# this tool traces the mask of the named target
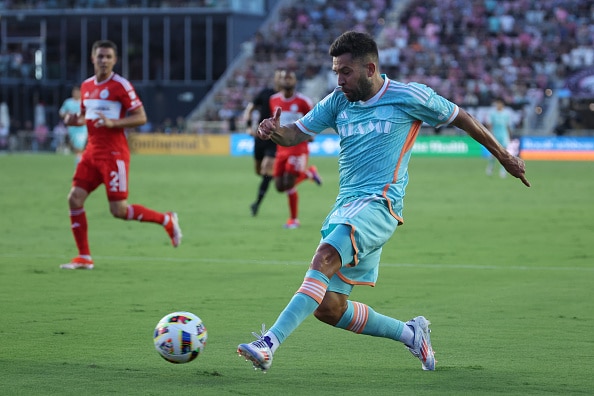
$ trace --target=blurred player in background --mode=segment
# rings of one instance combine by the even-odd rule
[[[429,321],[421,315],[405,322],[379,313],[366,304],[348,299],[355,285],[375,285],[383,246],[402,222],[403,200],[409,177],[408,166],[414,142],[423,122],[435,127],[452,125],[463,130],[489,150],[509,172],[528,186],[523,160],[509,154],[494,138],[487,128],[466,112],[425,85],[412,82],[407,84],[391,80],[380,72],[377,44],[370,35],[354,31],[344,33],[333,42],[329,52],[333,60],[332,69],[337,76],[338,87],[318,103],[309,113],[290,124],[283,124],[281,109],[277,110],[272,118],[263,121],[258,130],[259,137],[272,139],[281,146],[297,145],[331,127],[340,136],[339,173],[339,191],[335,204],[322,225],[322,237],[301,285],[268,331],[264,329],[256,341],[239,345],[237,350],[240,355],[251,361],[256,369],[268,370],[279,345],[311,314],[326,324],[356,333],[400,341],[421,362],[423,370],[435,370],[435,360],[430,338]],[[418,293],[410,297],[412,302],[422,299],[425,306],[432,288],[421,279],[414,279]],[[329,351],[309,351],[325,354]]]
[[[124,129],[143,125],[147,119],[143,105],[129,81],[112,71],[117,61],[117,45],[109,40],[102,40],[94,43],[91,51],[95,74],[83,82],[81,86],[82,101],[80,115],[65,115],[65,124],[70,125],[87,125],[88,133],[88,144],[76,168],[71,189],[68,196],[70,212],[71,227],[79,254],[68,263],[59,266],[63,269],[93,269],[94,265],[88,242],[88,228],[84,205],[89,194],[102,184],[105,184],[111,214],[119,219],[156,223],[162,225],[169,236],[174,247],[181,243],[182,234],[178,223],[177,214],[173,212],[160,213],[137,204],[127,204],[130,154]]]
[[[75,154],[75,162],[77,165],[82,156],[82,153],[86,145],[88,136],[86,123],[82,125],[68,125],[67,127],[69,142],[72,149]],[[71,96],[65,100],[59,110],[59,115],[64,121],[66,117],[78,115],[81,110],[81,95],[79,86],[72,87]]]
[[[494,107],[489,114],[488,119],[487,126],[499,143],[499,144],[508,149],[510,142],[512,131],[511,127],[512,125],[512,120],[511,115],[504,103],[503,99],[497,98],[494,102]],[[491,176],[493,172],[495,162],[495,158],[489,153],[486,171],[487,175]],[[499,176],[503,178],[508,174],[504,167],[500,164],[499,169]]]
[[[309,150],[308,144],[313,138],[290,147],[278,146],[274,168],[274,176],[276,189],[280,192],[287,192],[290,216],[283,227],[293,229],[300,226],[298,218],[298,198],[297,185],[307,179],[313,180],[316,184],[321,185],[322,181],[315,166],[308,166]],[[280,122],[282,126],[293,123],[311,110],[312,102],[308,97],[296,91],[297,80],[295,72],[284,69],[279,72],[279,92],[271,96],[269,103],[271,113],[281,108]]]
[[[274,74],[273,83],[273,87],[265,87],[257,94],[253,101],[249,103],[244,112],[244,116],[249,132],[254,138],[254,149],[253,154],[254,160],[255,172],[261,179],[258,189],[256,201],[251,204],[250,208],[252,216],[256,216],[260,206],[269,188],[270,183],[273,178],[273,170],[277,147],[276,143],[270,140],[263,140],[257,137],[257,129],[260,122],[265,119],[271,116],[269,103],[270,97],[278,91],[278,77],[281,71],[277,70]]]

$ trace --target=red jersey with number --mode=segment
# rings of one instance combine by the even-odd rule
[[[283,93],[279,92],[271,96],[269,102],[271,113],[274,114],[277,108],[281,107],[282,111],[280,118],[280,124],[281,126],[293,123],[298,120],[313,108],[312,102],[309,98],[302,94],[297,92],[291,98],[285,98]],[[295,146],[287,147],[278,145],[277,150],[277,154],[289,153],[289,155],[294,155],[309,154],[308,141],[305,141]]]
[[[84,152],[96,158],[101,157],[109,157],[114,153],[119,153],[129,157],[129,151],[127,139],[123,128],[94,127],[94,123],[98,117],[97,112],[103,113],[109,119],[120,119],[125,117],[127,112],[138,108],[143,105],[129,81],[115,72],[106,81],[98,82],[94,76],[84,81],[81,85],[81,111],[84,112],[88,131],[88,142]]]

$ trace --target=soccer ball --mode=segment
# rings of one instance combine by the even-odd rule
[[[159,321],[154,331],[153,342],[158,353],[166,360],[172,363],[187,363],[197,358],[199,354],[203,351],[207,340],[207,330],[202,321],[199,317],[189,312],[180,311],[168,314]]]

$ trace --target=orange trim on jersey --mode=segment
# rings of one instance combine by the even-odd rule
[[[393,183],[397,181],[398,173],[401,163],[403,157],[408,151],[412,149],[417,136],[422,124],[422,121],[415,121],[412,125],[404,144],[394,171],[393,175],[394,175],[392,182]],[[403,219],[395,213],[392,209],[392,205],[390,200],[387,195],[387,192],[391,184],[387,184],[384,188],[383,197],[387,200],[390,213],[394,218],[398,220],[399,224],[403,224]]]

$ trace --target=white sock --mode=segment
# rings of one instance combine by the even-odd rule
[[[280,343],[277,337],[271,331],[267,331],[264,337],[269,337],[270,343],[271,344],[270,347],[273,354],[274,354],[277,348],[279,347]]]
[[[412,347],[414,343],[414,332],[413,328],[405,324],[401,335],[399,339],[399,341],[410,347]]]

